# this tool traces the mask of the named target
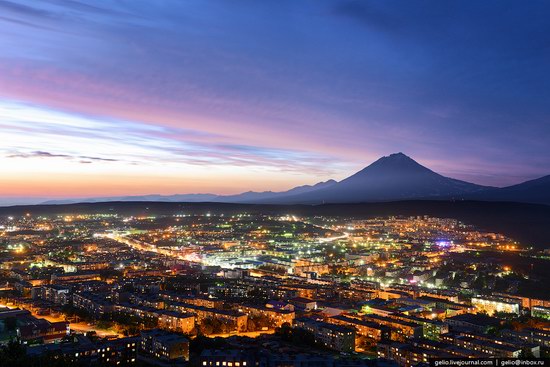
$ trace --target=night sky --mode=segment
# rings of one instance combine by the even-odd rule
[[[102,1],[52,0],[30,1],[0,0],[0,197],[74,197],[202,192],[235,193],[247,190],[279,190],[332,178],[340,180],[384,155],[401,151],[441,174],[481,184],[503,186],[550,174],[550,1],[450,1],[244,0]]]

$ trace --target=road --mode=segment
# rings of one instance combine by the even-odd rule
[[[263,334],[274,334],[275,330],[271,329],[273,330],[259,331],[249,332],[229,333],[221,334],[217,334],[205,335],[210,338],[220,337],[225,338],[233,336],[242,336],[246,337],[255,338]]]
[[[90,325],[85,322],[79,322],[77,323],[70,323],[70,329],[80,333],[84,333],[92,331],[96,332],[97,336],[101,337],[112,336],[124,337],[124,335],[112,329],[100,329],[95,325]],[[64,316],[55,317],[50,315],[38,315],[31,311],[32,315],[36,317],[45,319],[51,322],[67,321]]]
[[[118,242],[126,245],[136,250],[140,251],[153,252],[170,257],[177,258],[181,260],[186,260],[183,256],[173,251],[168,249],[158,248],[154,245],[132,239],[125,236],[125,235],[114,232],[115,233],[102,233],[94,235],[100,238],[107,238]]]
[[[99,329],[95,326],[91,326],[86,323],[82,322],[83,323],[71,323],[70,326],[71,330],[73,330],[81,333],[85,333],[89,331],[95,331],[98,337],[116,336],[120,338],[124,337],[124,335],[112,329]]]

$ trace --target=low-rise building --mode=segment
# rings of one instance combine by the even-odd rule
[[[297,310],[304,311],[306,312],[311,311],[317,309],[317,302],[311,299],[303,297],[297,297],[290,299],[288,302],[295,306]]]
[[[495,357],[510,358],[516,358],[520,357],[523,349],[519,346],[515,346],[504,344],[498,343],[493,341],[470,337],[464,336],[458,336],[454,338],[454,344],[458,346],[480,352],[488,354]]]
[[[121,303],[114,306],[114,311],[124,314],[135,316],[144,319],[142,318],[156,319],[158,316],[158,309],[151,307],[143,306],[135,304],[125,303]]]
[[[295,317],[295,312],[293,311],[281,309],[264,307],[265,306],[257,306],[248,305],[244,306],[240,306],[238,311],[242,311],[250,317],[259,316],[268,318],[270,322],[270,327],[274,328],[281,327],[285,323],[292,324]]]
[[[31,293],[34,299],[41,299],[52,303],[58,305],[64,305],[70,302],[70,288],[60,285],[52,284],[50,285],[45,285],[38,287]]]
[[[157,311],[158,319],[158,327],[162,329],[171,331],[180,332],[186,334],[191,334],[195,327],[195,316],[194,314],[175,312],[177,311],[160,310]]]
[[[521,302],[519,300],[515,301],[507,299],[503,299],[491,297],[483,297],[479,296],[477,297],[473,297],[471,301],[473,306],[475,307],[478,312],[484,312],[491,316],[497,312],[507,313],[511,313],[519,315]]]
[[[507,338],[521,342],[534,344],[546,349],[550,349],[550,332],[542,330],[530,328],[526,328],[521,331],[507,330],[502,330],[502,336]]]
[[[454,356],[444,351],[426,349],[406,343],[390,342],[377,343],[377,356],[380,358],[388,359],[396,362],[399,366],[405,367],[409,367],[424,363],[428,363],[431,358],[451,358]]]
[[[349,317],[342,315],[331,317],[326,320],[331,324],[341,325],[354,328],[356,331],[357,335],[363,336],[367,338],[372,339],[377,341],[390,339],[391,334],[391,330],[389,327],[372,322],[366,321],[360,319]]]
[[[389,318],[397,319],[398,320],[415,324],[422,326],[423,333],[423,337],[429,339],[438,340],[440,335],[448,332],[450,327],[446,324],[440,321],[421,318],[415,316],[411,316],[398,313],[390,315]]]
[[[189,340],[183,336],[157,329],[145,331],[141,332],[140,350],[147,354],[153,356],[162,360],[171,361],[179,359],[189,361]]]
[[[95,271],[83,271],[79,272],[67,273],[51,274],[51,283],[60,283],[77,282],[91,280],[100,280],[100,274]]]
[[[48,344],[30,347],[26,349],[27,356],[32,357],[43,355],[47,353],[64,357],[68,362],[75,363],[80,363],[84,365],[118,366],[123,365],[131,365],[137,362],[137,351],[140,339],[136,337],[121,338],[116,340],[93,343],[87,338],[83,336],[79,336],[77,341],[66,343],[62,343]]]
[[[87,291],[82,292],[78,292],[73,294],[72,298],[74,307],[85,310],[93,317],[98,318],[107,313],[114,311],[114,304],[108,300],[102,295],[94,293]]]
[[[241,350],[232,349],[222,350],[205,349],[200,356],[200,366],[207,367],[251,367],[255,365],[256,356]]]
[[[204,307],[213,308],[222,308],[224,303],[222,300],[205,296],[200,296],[184,295],[176,293],[170,292],[161,292],[158,297],[166,301],[175,302],[180,302]]]
[[[176,311],[183,313],[192,313],[197,316],[196,323],[201,324],[204,319],[212,318],[224,321],[230,323],[235,331],[246,331],[248,318],[246,314],[238,311],[221,309],[211,308],[180,302],[172,302],[166,309]]]
[[[368,314],[363,316],[365,320],[386,326],[392,329],[391,339],[397,341],[401,341],[408,338],[419,338],[423,336],[423,329],[422,325],[414,323],[393,318],[385,317],[373,314]]]
[[[447,318],[445,321],[451,328],[456,329],[466,329],[475,331],[480,333],[484,333],[488,331],[492,328],[498,327],[502,323],[498,319],[481,314],[473,314],[467,313]]]
[[[30,317],[21,318],[17,320],[18,325],[17,330],[17,335],[19,339],[25,343],[35,342],[44,343],[52,343],[60,340],[64,337],[68,335],[70,331],[68,322],[63,321],[57,322],[50,322],[44,319],[40,319],[29,316]]]
[[[312,333],[316,341],[325,346],[331,349],[342,352],[353,352],[355,349],[355,344],[356,332],[354,328],[318,321],[304,317],[302,318],[295,319],[294,323],[295,327],[306,330]]]

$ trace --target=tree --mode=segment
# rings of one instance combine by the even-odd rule
[[[520,353],[519,358],[522,359],[531,359],[536,358],[530,350],[523,349]]]
[[[87,337],[93,342],[95,342],[99,340],[100,339],[96,331],[89,331],[84,335]]]
[[[113,323],[109,321],[104,320],[100,320],[99,322],[98,320],[97,327],[99,329],[108,329],[112,327],[113,325]]]
[[[202,335],[200,335],[195,338],[190,340],[190,344],[189,348],[192,353],[199,355],[205,349],[224,349],[228,345],[226,340],[220,337],[212,338],[207,337]]]
[[[120,271],[112,269],[104,269],[99,272],[100,278],[103,282],[104,281],[111,279],[119,278],[123,275]]]
[[[275,333],[282,338],[282,339],[287,341],[290,340],[292,332],[292,328],[289,323],[284,323],[280,326],[282,327],[277,328]]]
[[[291,342],[295,345],[300,345],[304,346],[313,347],[318,346],[312,333],[306,330],[299,328],[294,328],[292,334]]]
[[[14,317],[9,317],[4,320],[5,326],[8,331],[15,331],[17,326],[17,319]]]
[[[294,345],[309,347],[315,347],[319,348],[323,346],[316,344],[314,335],[310,332],[306,330],[299,328],[292,328],[289,323],[284,323],[281,327],[276,329],[276,335],[280,336],[282,340],[292,343]]]
[[[251,318],[250,317],[247,321],[247,331],[255,331],[257,330],[257,326],[253,319]]]

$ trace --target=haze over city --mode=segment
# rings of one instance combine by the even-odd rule
[[[506,186],[550,174],[548,85],[549,79],[550,6],[544,1],[437,2],[297,1],[82,2],[0,1],[0,160],[1,164],[0,193],[5,203],[39,199],[125,195],[196,193],[234,194],[249,190],[286,190],[299,185],[347,177],[382,156],[401,151],[443,175],[483,185]]]

